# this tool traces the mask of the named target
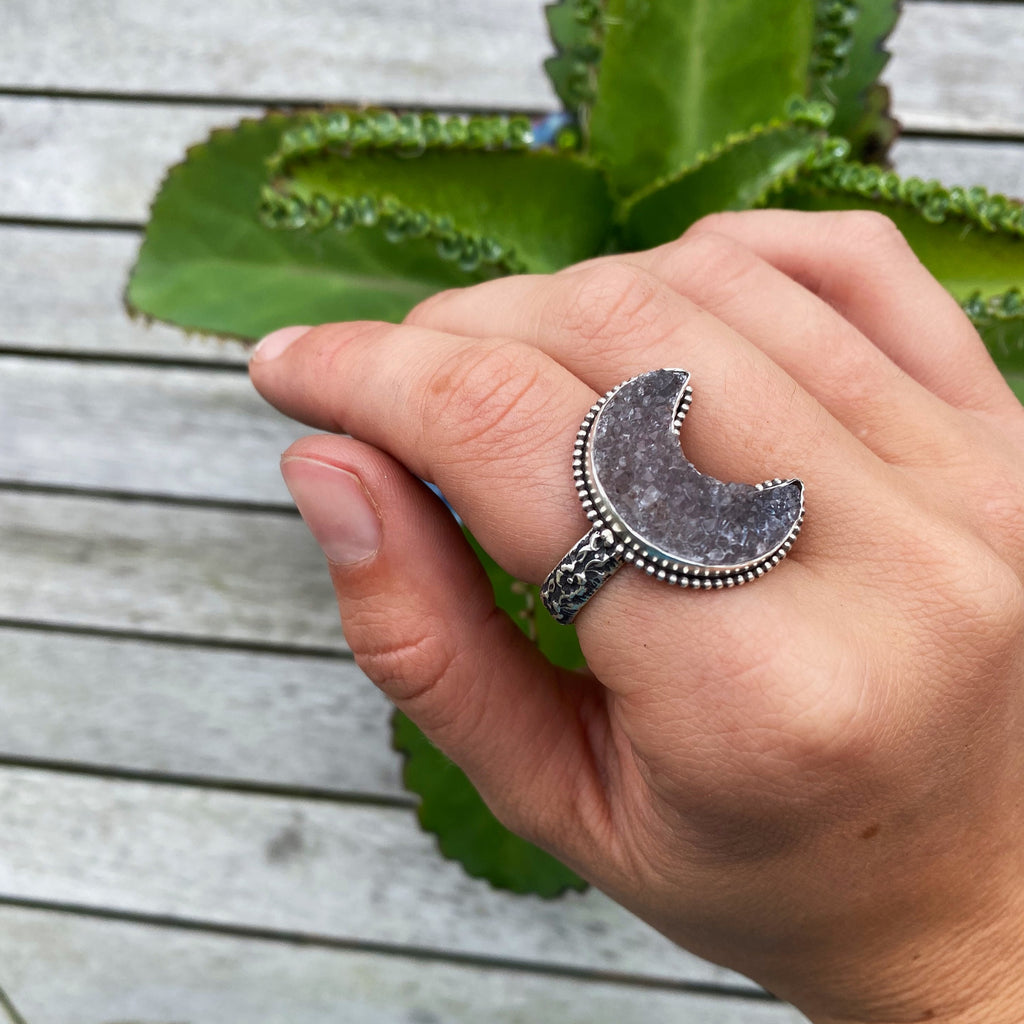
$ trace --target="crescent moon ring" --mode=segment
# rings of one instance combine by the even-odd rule
[[[693,399],[687,371],[678,369],[657,369],[631,378],[611,390],[590,408],[577,435],[573,457],[574,484],[591,528],[555,566],[541,588],[542,603],[559,623],[570,624],[585,604],[616,571],[626,563],[667,584],[704,590],[730,588],[758,579],[785,558],[801,528],[804,515],[804,487],[801,480],[774,478],[755,485],[725,482],[699,472],[684,455],[679,440],[680,428]]]

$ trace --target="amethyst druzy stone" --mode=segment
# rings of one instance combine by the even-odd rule
[[[593,425],[588,442],[592,482],[602,498],[636,541],[648,548],[649,556],[699,568],[734,570],[757,563],[781,549],[802,517],[802,484],[796,480],[761,488],[746,484],[724,482],[699,472],[684,456],[673,422],[688,379],[687,371],[666,369],[646,373],[623,384],[603,405]]]

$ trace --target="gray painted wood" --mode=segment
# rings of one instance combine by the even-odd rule
[[[477,1024],[481,1019],[501,1024],[650,1024],[653,1020],[681,1024],[794,1024],[805,1019],[788,1006],[724,997],[713,997],[602,982],[591,982],[420,960],[206,934],[119,921],[104,921],[51,912],[0,906],[0,977],[29,1024],[109,1024],[116,1022],[188,1022],[192,1024],[458,1024]]]
[[[1,84],[13,87],[170,95],[383,102],[553,109],[555,102],[540,65],[551,49],[538,0],[500,0],[487,4],[459,0],[440,6],[431,0],[392,0],[384,6],[360,0],[298,8],[281,1],[230,0],[217,4],[186,0],[173,5],[138,5],[126,0],[103,4],[70,0],[17,0],[5,8],[5,31],[0,36]],[[891,45],[895,57],[886,75],[897,91],[899,116],[912,128],[1017,133],[1024,131],[1024,81],[1018,72],[1024,57],[1024,6],[1008,3],[948,3],[918,0],[909,3]]]
[[[149,324],[127,317],[121,301],[125,283],[139,244],[138,233],[0,225],[0,253],[3,257],[3,271],[0,275],[0,346],[15,346],[44,352],[65,351],[178,359],[244,362],[247,355],[238,343],[186,335],[182,330],[157,323]],[[9,164],[0,159],[0,177]]]
[[[259,512],[247,513],[92,498],[0,492],[0,563],[4,570],[0,590],[0,618],[241,642],[345,650],[333,594],[321,553],[297,516]]]
[[[401,756],[390,748],[390,705],[351,661],[325,657],[210,649],[144,641],[0,627],[0,758],[34,759],[159,774],[309,790],[316,789],[413,800],[401,785]]]
[[[0,895],[231,926],[247,926],[329,938],[521,960],[541,965],[613,970],[651,978],[738,983],[738,976],[688,955],[598,892],[572,893],[555,900],[513,896],[466,876],[461,867],[437,856],[433,838],[419,828],[413,810],[243,794],[181,786],[95,778],[11,767],[0,775]]]
[[[905,125],[918,131],[955,131],[967,134],[1004,134],[1020,138],[1024,133],[1024,13],[1024,5],[1018,2],[949,3],[944,0],[918,0],[908,4],[888,46],[894,56],[884,76],[893,89],[897,114]]]
[[[243,117],[256,115],[261,111],[235,107],[87,101],[41,97],[0,97],[0,150],[4,155],[0,181],[6,193],[0,215],[139,223],[145,219],[151,198],[168,168],[182,160],[187,147],[206,138],[214,128],[236,124]]]
[[[902,138],[893,146],[892,157],[896,169],[904,176],[916,175],[925,179],[937,178],[946,184],[983,185],[991,191],[1024,198],[1024,144],[1016,142],[954,141],[920,138]]]
[[[179,0],[174,5],[72,0],[19,0],[5,9],[5,31],[0,42],[0,63],[7,86],[189,95],[412,102],[505,106],[511,97],[515,103],[549,107],[554,102],[539,65],[548,48],[541,3],[536,0],[497,0],[484,4],[471,0],[390,0],[385,4],[357,0],[315,5],[294,4],[283,0],[228,0],[214,5],[201,0]]]
[[[203,140],[213,128],[236,123],[241,117],[255,114],[240,108],[35,98],[0,98],[0,150],[5,154],[0,166],[0,216],[96,221],[135,224],[144,222],[151,201],[168,167],[180,161],[189,145]],[[1020,180],[1024,146],[928,142],[929,178],[962,179],[1006,190]],[[905,152],[911,161],[919,140],[907,140],[897,149],[898,162]],[[907,120],[897,95],[896,110]]]
[[[280,453],[309,429],[284,417],[260,398],[244,373],[146,366],[89,364],[0,355],[0,432],[7,439],[0,449],[0,478],[192,497],[266,502],[293,508],[278,469]]]

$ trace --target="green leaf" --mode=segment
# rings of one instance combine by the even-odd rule
[[[748,209],[762,204],[770,193],[795,176],[797,171],[820,147],[823,135],[802,125],[785,122],[777,122],[729,139],[720,147],[677,175],[658,182],[629,200],[624,209],[624,240],[627,248],[648,248],[676,238],[701,216],[715,211]]]
[[[584,107],[593,101],[601,41],[600,8],[599,0],[560,0],[547,6],[545,12],[548,23],[550,36],[556,48],[556,54],[544,61],[544,67],[555,91],[568,111],[579,117]]]
[[[509,147],[501,118],[455,119],[469,137],[444,144],[444,135],[413,145],[387,130],[379,141],[374,141],[375,118],[397,119],[387,112],[343,113],[348,122],[332,130],[330,115],[315,116],[304,126],[311,142],[319,135],[321,145],[288,152],[276,160],[275,189],[280,198],[283,221],[295,215],[321,230],[376,220],[376,228],[404,247],[408,240],[430,240],[441,255],[457,261],[467,271],[494,264],[500,272],[550,272],[596,254],[603,248],[613,213],[603,173],[574,154],[549,150],[532,150],[519,143]],[[268,192],[265,199],[273,205],[274,192]]]
[[[145,238],[128,286],[126,300],[130,310],[201,331],[252,339],[283,325],[349,319],[400,320],[413,305],[440,289],[463,285],[490,276],[488,272],[467,273],[454,262],[438,260],[435,241],[424,239],[397,246],[379,230],[309,233],[275,231],[260,221],[258,211],[267,158],[276,150],[284,130],[298,121],[274,114],[261,121],[245,121],[233,129],[214,132],[207,142],[190,149],[183,163],[171,169],[153,205]]]
[[[985,297],[979,291],[961,303],[974,324],[996,362],[1004,370],[1024,370],[1024,293],[1016,286],[1004,292]]]
[[[777,118],[792,95],[807,95],[809,69],[815,41],[816,0],[607,0],[602,17],[601,54],[596,94],[586,127],[590,154],[607,169],[616,191],[627,195],[692,163],[728,137]]]
[[[1006,374],[1007,381],[1019,400],[1024,404],[1024,374]]]
[[[1005,370],[1024,370],[1024,216],[1022,202],[991,194],[981,188],[945,188],[937,182],[912,178],[902,179],[893,172],[852,162],[827,158],[784,189],[772,204],[812,210],[871,209],[891,217],[927,268],[965,307],[999,365]]]
[[[497,821],[461,770],[432,745],[406,716],[396,711],[392,723],[394,745],[406,758],[403,776],[406,787],[421,797],[418,815],[423,828],[437,835],[439,847],[444,856],[459,861],[471,876],[489,881],[495,887],[523,894],[532,893],[550,899],[570,889],[583,890],[587,884],[550,855],[512,833]]]
[[[406,787],[420,796],[419,818],[423,828],[436,834],[443,855],[461,862],[471,876],[485,879],[498,888],[554,898],[568,889],[584,890],[586,883],[549,854],[515,835],[498,822],[461,770],[432,745],[406,716],[396,712],[392,721],[394,746],[406,755],[404,778]],[[496,603],[534,640],[550,660],[567,668],[580,668],[585,664],[573,629],[557,625],[540,603],[538,588],[516,580],[498,566],[467,533],[494,586]]]
[[[832,131],[851,142],[853,158],[864,162],[882,163],[899,129],[889,110],[889,90],[877,81],[890,56],[884,45],[899,17],[900,0],[857,0],[844,10],[844,4],[823,4],[834,8],[836,21],[849,21],[849,37],[842,46],[846,51],[842,64],[833,75],[818,81],[812,95],[827,100],[837,108]]]

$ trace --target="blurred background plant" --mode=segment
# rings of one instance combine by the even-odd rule
[[[561,0],[546,9],[555,53],[544,65],[564,109],[551,117],[459,115],[346,107],[275,113],[215,133],[170,171],[153,205],[144,241],[126,293],[131,311],[211,334],[252,340],[282,325],[352,319],[400,320],[417,302],[437,291],[509,274],[550,272],[599,254],[650,247],[671,240],[708,212],[774,206],[810,210],[871,209],[893,218],[923,262],[961,303],[1018,393],[1024,395],[1024,208],[1018,199],[893,173],[886,157],[899,128],[889,115],[888,91],[878,80],[888,56],[883,44],[898,18],[898,0]],[[551,857],[507,832],[489,812],[463,775],[402,716],[395,715],[394,742],[406,755],[405,782],[420,798],[421,824],[437,834],[442,852],[499,887],[551,896],[584,883]],[[576,668],[584,663],[573,630],[556,626],[541,608],[535,587],[514,580],[477,548],[502,606],[556,663]]]

